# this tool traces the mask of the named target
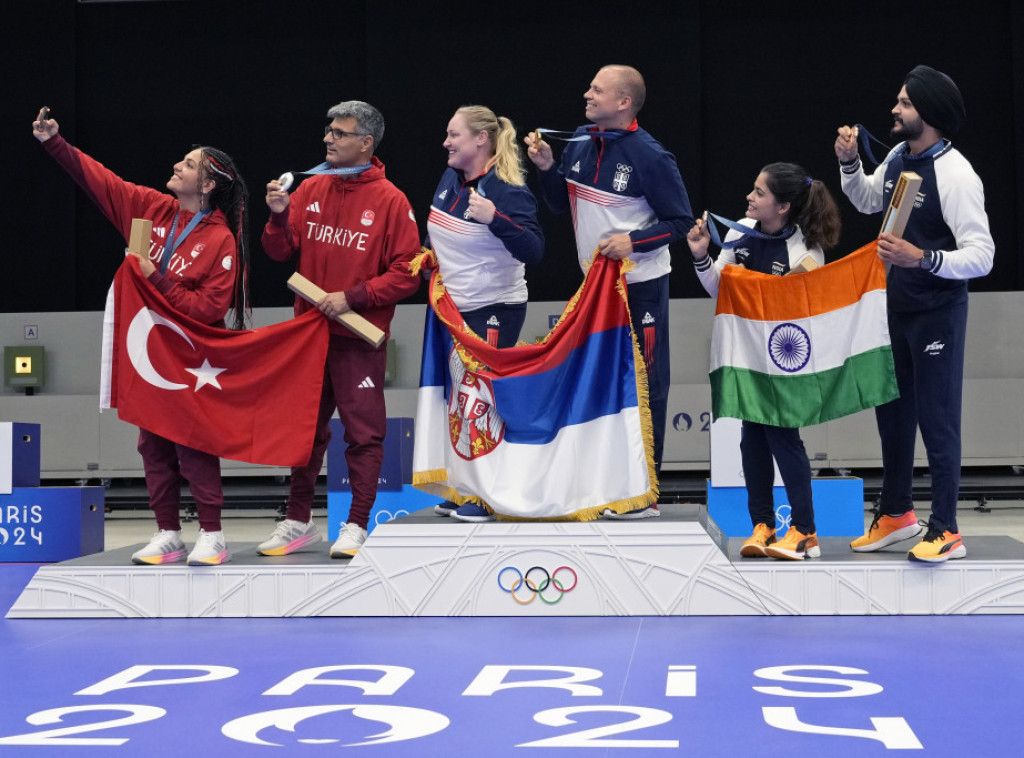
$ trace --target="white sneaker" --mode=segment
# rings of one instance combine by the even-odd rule
[[[330,555],[333,558],[345,558],[354,556],[358,551],[365,541],[367,537],[367,530],[354,523],[345,523],[342,528],[337,540],[331,548]]]
[[[219,565],[229,561],[231,556],[226,546],[223,531],[210,532],[200,529],[198,538],[194,548],[188,556],[187,564],[191,566]]]
[[[274,531],[269,539],[258,546],[257,551],[260,555],[275,556],[283,556],[316,544],[322,541],[322,537],[314,523],[289,519],[285,519],[277,524]]]
[[[180,531],[174,530],[159,530],[153,536],[148,544],[131,556],[132,563],[142,565],[157,565],[167,563],[178,562],[184,559],[186,552],[186,547],[182,541]]]
[[[618,513],[610,509],[605,509],[602,514],[603,519],[620,521],[627,520],[636,520],[660,517],[661,513],[657,504],[643,508],[622,513]]]

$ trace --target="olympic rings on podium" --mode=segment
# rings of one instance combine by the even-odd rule
[[[552,605],[561,601],[565,594],[575,589],[578,583],[578,576],[573,568],[566,566],[561,566],[550,573],[544,567],[538,566],[531,567],[524,574],[517,568],[510,566],[505,566],[499,573],[497,579],[499,588],[503,591],[510,594],[515,602],[522,605],[527,605],[539,597],[542,602]],[[503,579],[506,572],[514,572],[518,578],[509,586],[505,586]],[[566,586],[559,578],[560,572],[568,572],[572,577],[572,586]],[[530,577],[534,572],[543,572],[544,578],[539,585]],[[557,594],[553,595],[554,599],[549,599],[544,593],[552,586]],[[528,593],[523,596],[529,599],[521,599],[519,592],[524,586]]]

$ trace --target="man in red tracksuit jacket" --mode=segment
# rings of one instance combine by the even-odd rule
[[[272,213],[261,238],[267,255],[282,262],[297,257],[297,271],[328,293],[315,305],[296,297],[296,315],[315,307],[331,319],[330,340],[317,426],[311,457],[306,467],[293,468],[286,517],[258,550],[265,555],[284,555],[322,541],[311,517],[314,488],[331,435],[328,423],[336,408],[345,428],[346,454],[352,493],[350,514],[331,550],[331,557],[353,557],[365,540],[383,458],[386,415],[383,389],[386,359],[385,347],[373,348],[333,319],[337,315],[354,310],[387,333],[398,301],[416,292],[420,279],[412,275],[408,265],[420,249],[417,226],[409,201],[385,176],[384,166],[373,154],[383,136],[384,122],[378,110],[361,101],[345,101],[329,109],[330,125],[325,128],[326,162],[290,196],[277,180],[268,183],[266,201]]]

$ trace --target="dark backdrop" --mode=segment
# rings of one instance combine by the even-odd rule
[[[728,0],[514,4],[422,3],[393,0],[255,2],[251,0],[166,0],[106,2],[63,0],[5,0],[0,7],[0,41],[7,65],[3,81],[2,164],[7,173],[0,308],[4,312],[99,310],[124,246],[111,227],[42,151],[29,132],[38,107],[48,104],[65,137],[129,180],[162,189],[174,165],[194,143],[216,145],[235,157],[250,187],[253,288],[256,306],[287,306],[293,298],[283,285],[292,268],[266,259],[258,240],[267,215],[264,184],[286,170],[301,170],[322,161],[321,131],[327,108],[340,100],[365,99],[381,109],[389,125],[378,155],[387,165],[388,176],[407,194],[423,227],[432,193],[446,160],[441,145],[449,115],[461,104],[481,103],[514,120],[522,133],[537,126],[567,129],[584,122],[582,93],[602,63],[632,63],[647,79],[648,100],[639,121],[675,154],[695,208],[739,218],[758,168],[777,159],[799,162],[834,191],[843,213],[844,234],[834,258],[874,238],[881,216],[860,216],[841,195],[832,145],[837,125],[858,122],[887,140],[889,113],[906,71],[922,62],[951,74],[965,94],[968,125],[954,141],[983,178],[997,253],[994,273],[971,284],[975,291],[1024,290],[1020,251],[1024,231],[1024,69],[1024,10],[1013,0],[916,4],[796,0],[768,5]],[[569,218],[541,211],[549,248],[544,261],[527,272],[532,300],[564,300],[579,283]],[[672,297],[703,297],[684,244],[676,245]]]

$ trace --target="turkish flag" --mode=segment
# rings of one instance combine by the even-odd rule
[[[234,331],[203,325],[174,310],[140,274],[137,259],[129,254],[117,272],[107,300],[104,328],[100,407],[116,408],[121,419],[171,440],[221,457],[272,466],[305,466],[311,453],[328,346],[328,323],[319,311],[313,310],[287,322],[246,331]]]

